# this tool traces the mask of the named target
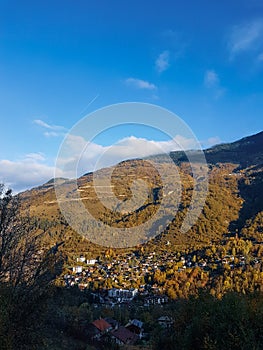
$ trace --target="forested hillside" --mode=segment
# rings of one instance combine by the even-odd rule
[[[213,242],[220,241],[227,235],[258,239],[260,243],[262,239],[260,228],[260,219],[263,208],[263,195],[262,191],[263,171],[263,132],[230,144],[219,145],[205,151],[209,170],[209,190],[204,208],[197,222],[187,234],[181,234],[179,228],[187,212],[191,199],[193,188],[193,181],[187,160],[179,152],[170,154],[179,168],[181,193],[179,209],[175,214],[173,220],[168,227],[163,227],[161,234],[157,238],[158,244],[154,244],[154,239],[149,241],[149,246],[154,245],[158,252],[168,239],[171,243],[169,249],[174,250],[200,248]],[[70,228],[59,209],[54,188],[54,180],[44,185],[23,193],[19,195],[25,209],[30,211],[30,215],[37,228],[42,229],[46,232],[46,239],[52,243],[62,240],[66,242],[63,247],[69,254],[90,253],[104,251],[103,247],[96,246],[96,232],[92,243],[84,239]],[[97,197],[93,186],[93,174],[89,173],[78,179],[78,193],[70,193],[73,187],[71,181],[60,179],[61,186],[68,188],[67,197],[73,200],[80,197],[95,218],[107,224],[119,227],[127,227],[139,224],[155,214],[162,198],[155,199],[148,197],[143,206],[136,211],[124,215],[120,208],[113,212],[104,207]],[[143,178],[152,190],[161,187],[160,179],[147,162],[138,160],[132,160],[121,163],[119,174],[116,170],[112,179],[116,196],[124,201],[132,196],[131,187],[133,180]],[[85,232],[92,230],[88,222],[83,227],[79,227],[79,231],[85,236]],[[164,170],[169,167],[162,159],[161,155],[156,157],[156,162],[161,163]],[[174,192],[170,197],[171,202],[175,201],[178,193]],[[107,169],[99,171],[107,176]],[[80,219],[75,217],[76,222]],[[153,162],[154,157],[150,157]]]

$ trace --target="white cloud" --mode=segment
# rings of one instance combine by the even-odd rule
[[[170,65],[169,61],[170,57],[170,54],[168,50],[165,50],[159,55],[155,62],[155,67],[158,72],[161,73],[168,69]]]
[[[44,157],[40,154],[35,153],[31,153],[23,159],[16,161],[4,160],[0,160],[0,182],[4,183],[9,187],[15,191],[13,192],[19,192],[24,190],[30,188],[40,185],[46,182],[50,179],[54,177],[54,167],[48,165],[43,163]],[[58,174],[60,173],[58,170]]]
[[[41,153],[30,153],[25,156],[26,161],[27,160],[38,161],[44,161],[45,159],[45,158],[44,154],[40,152]]]
[[[195,140],[178,135],[173,140],[161,141],[156,141],[130,136],[122,139],[117,143],[111,146],[104,146],[91,142],[87,142],[82,136],[68,135],[63,153],[54,166],[48,165],[43,154],[39,153],[32,153],[28,154],[22,159],[16,161],[6,160],[0,160],[0,183],[2,182],[17,192],[40,185],[55,177],[75,178],[80,176],[87,172],[116,164],[124,160],[136,158],[141,158],[157,154],[178,150],[187,150],[196,148],[198,145]]]
[[[44,131],[44,136],[47,137],[56,137],[61,136],[61,133],[60,133],[53,131],[46,131],[45,133]]]
[[[44,133],[43,133],[45,137],[56,137],[64,135],[64,133],[62,133],[66,131],[66,129],[62,126],[56,125],[52,125],[45,122],[40,119],[36,119],[32,122],[35,124],[49,131],[44,131]]]
[[[66,129],[62,126],[55,125],[51,125],[39,119],[35,119],[33,122],[38,125],[45,128],[52,130],[63,130]]]
[[[255,20],[241,25],[237,25],[232,28],[228,41],[228,46],[230,53],[230,58],[232,59],[238,54],[248,51],[252,50],[256,50],[260,47],[262,47],[263,25],[263,19],[259,20]]]
[[[205,74],[204,75],[204,84],[206,88],[211,89],[213,96],[214,99],[217,100],[225,94],[226,90],[225,88],[220,85],[220,80],[218,74],[214,71],[216,70],[206,70]]]
[[[205,73],[204,79],[204,83],[207,88],[211,88],[212,87],[218,86],[219,82],[219,78],[217,73],[213,70],[207,70]]]
[[[59,158],[57,166],[61,169],[63,169],[63,177],[78,177],[87,172],[104,167],[107,167],[128,159],[144,157],[157,154],[164,153],[176,150],[186,150],[195,148],[198,146],[195,140],[186,138],[182,136],[178,135],[172,140],[164,141],[158,141],[148,140],[144,138],[139,138],[132,136],[124,138],[117,143],[111,146],[102,146],[95,143],[87,143],[82,137],[70,135],[65,146],[65,152],[63,154],[63,158]]]
[[[129,78],[125,80],[125,83],[129,86],[134,87],[140,89],[153,90],[157,88],[154,84],[144,80],[133,78]]]

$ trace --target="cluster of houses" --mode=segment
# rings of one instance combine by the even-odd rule
[[[135,319],[131,320],[124,326],[114,319],[110,318],[100,318],[88,324],[86,328],[86,332],[90,343],[97,345],[100,343],[114,343],[120,345],[133,345],[140,339],[144,337],[143,323],[139,320]]]
[[[124,256],[118,256],[118,258],[114,258],[110,261],[103,261],[95,259],[86,259],[82,256],[76,258],[76,264],[69,269],[68,273],[64,275],[64,279],[66,286],[71,286],[78,285],[80,288],[88,286],[90,282],[99,282],[106,279],[111,279],[114,284],[120,284],[120,279],[122,280],[120,288],[126,289],[131,286],[131,281],[136,281],[138,277],[145,276],[150,271],[156,270],[160,265],[157,261],[153,262],[152,260],[155,254],[154,252],[146,258],[141,258],[135,256],[137,254],[131,253]]]
[[[234,255],[226,255],[222,257],[191,254],[181,255],[175,252],[165,251],[161,254],[156,255],[155,252],[142,254],[134,253],[130,253],[106,259],[87,259],[83,256],[75,258],[75,265],[68,269],[68,273],[64,275],[64,282],[67,287],[77,286],[81,289],[100,290],[100,303],[117,304],[131,302],[135,297],[140,296],[144,297],[144,306],[167,303],[167,299],[164,294],[164,291],[157,285],[153,283],[153,279],[154,273],[158,270],[165,272],[168,265],[178,271],[185,269],[198,267],[207,270],[217,267],[220,268],[227,264],[229,268],[242,267],[248,264],[253,265],[258,265],[262,263],[259,258],[253,258],[247,261],[246,257],[240,254]],[[103,288],[94,288],[96,283]],[[151,279],[149,284],[149,275]]]
[[[143,276],[146,276],[150,273],[154,273],[163,263],[158,263],[154,252],[145,257],[138,257],[133,253],[128,254],[125,256],[118,256],[118,258],[112,258],[111,262],[104,262],[97,259],[87,259],[83,256],[77,257],[75,265],[69,269],[68,273],[64,275],[64,284],[68,287],[78,286],[81,290],[86,289],[90,289],[96,282],[99,283],[103,280],[111,279],[113,285],[105,290],[104,289],[92,294],[98,303],[112,305],[132,302],[137,296],[144,296],[144,305],[147,306],[159,304],[163,304],[168,302],[168,297],[162,294],[157,285],[150,285],[146,283],[141,284],[136,288],[131,286],[132,282],[136,281]]]
[[[122,345],[132,345],[136,344],[140,340],[147,339],[148,334],[144,333],[143,322],[137,319],[130,320],[125,326],[120,324],[118,321],[110,317],[96,319],[90,323],[86,327],[86,334],[90,343],[95,345],[99,347],[100,344],[108,343]],[[157,322],[161,328],[166,329],[172,327],[174,323],[174,319],[167,315],[163,315],[157,319]]]

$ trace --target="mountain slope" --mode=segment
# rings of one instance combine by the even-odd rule
[[[162,248],[167,241],[171,243],[167,249],[179,250],[188,247],[201,247],[221,239],[226,235],[239,233],[262,241],[261,220],[263,209],[263,195],[262,191],[263,179],[263,132],[247,137],[233,143],[218,145],[206,150],[205,154],[209,168],[209,191],[204,208],[196,224],[185,234],[180,233],[180,227],[187,213],[193,192],[193,180],[186,156],[181,152],[172,152],[171,155],[177,165],[180,176],[182,194],[178,212],[174,212],[174,218],[167,227],[162,228],[162,234],[155,239],[150,239],[149,246],[155,245],[157,250]],[[162,198],[160,180],[148,163],[140,160],[128,160],[119,165],[113,172],[112,184],[114,195],[124,203],[131,198],[131,187],[134,180],[143,179],[149,186],[151,195],[147,197],[140,208],[130,213],[118,214],[122,209],[122,204],[114,210],[109,211],[99,200],[93,187],[93,174],[89,173],[78,179],[78,187],[77,192],[71,182],[61,178],[59,183],[67,189],[67,203],[82,199],[85,206],[91,211],[93,216],[104,223],[118,227],[131,227],[147,221],[149,217],[154,216],[160,205]],[[85,251],[91,254],[100,252],[106,249],[88,241],[82,236],[90,237],[91,230],[94,243],[101,232],[94,230],[88,221],[77,228],[81,235],[75,232],[67,223],[61,214],[58,206],[52,180],[44,185],[21,194],[20,197],[25,208],[29,208],[31,216],[39,229],[44,229],[46,233],[45,240],[51,243],[61,240],[65,241],[64,249],[70,255]],[[165,172],[169,167],[161,154],[150,158]],[[171,202],[176,201],[178,195],[176,191],[169,196]],[[106,176],[109,169],[103,169],[98,172]],[[154,198],[154,191],[160,193],[160,198]],[[104,199],[106,204],[109,199],[105,194]],[[79,221],[77,215],[71,220]],[[250,223],[254,230],[248,230]]]
[[[240,164],[241,167],[246,167],[254,165],[258,166],[263,164],[263,132],[250,136],[243,138],[242,139],[232,143],[221,144],[213,147],[205,151],[205,155],[208,163],[214,163],[219,162],[223,163],[224,162],[235,163]]]

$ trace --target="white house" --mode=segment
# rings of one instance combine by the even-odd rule
[[[77,262],[81,262],[84,263],[85,261],[85,257],[82,256],[77,258]]]
[[[86,263],[88,264],[86,265],[95,265],[96,261],[96,259],[87,259]]]
[[[124,289],[113,288],[108,291],[108,296],[111,298],[116,298],[120,301],[125,301],[132,300],[138,293],[138,289],[132,288],[128,290]]]
[[[73,268],[73,272],[78,273],[82,273],[83,267],[81,266],[76,266],[74,267]]]

